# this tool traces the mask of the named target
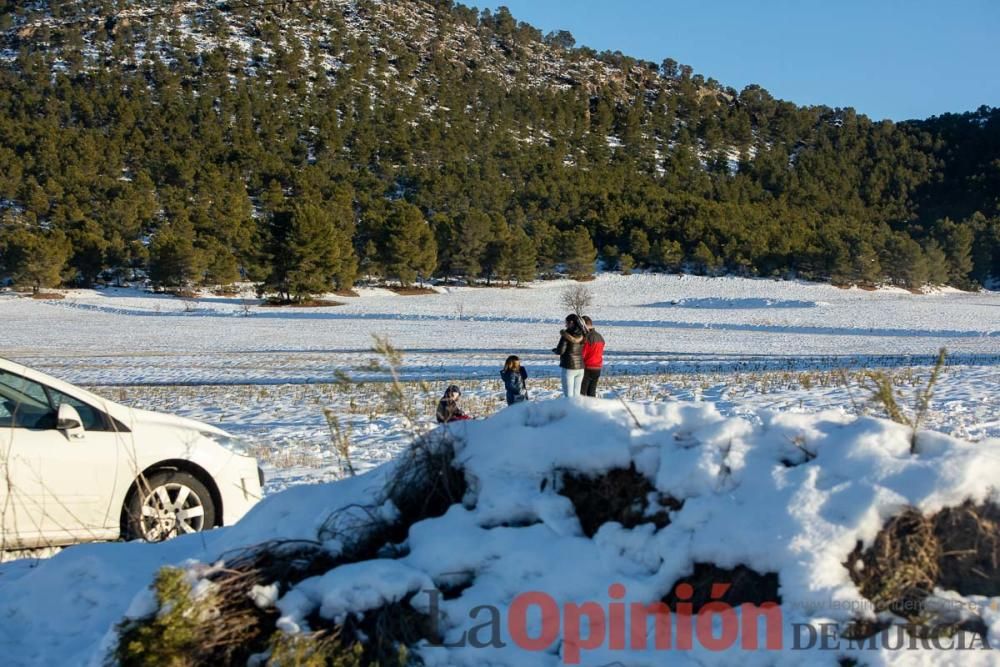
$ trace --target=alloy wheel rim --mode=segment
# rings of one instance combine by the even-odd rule
[[[148,541],[161,541],[178,535],[199,532],[203,529],[205,509],[202,500],[194,490],[184,484],[176,483],[165,483],[154,488],[146,496],[141,507],[141,522],[143,538]]]

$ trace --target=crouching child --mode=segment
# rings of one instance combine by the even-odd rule
[[[458,405],[458,400],[461,394],[459,387],[456,385],[451,385],[447,389],[438,404],[436,415],[437,423],[447,423],[470,419]]]

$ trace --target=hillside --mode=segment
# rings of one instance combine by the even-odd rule
[[[576,46],[568,32],[545,35],[502,10],[480,12],[447,1],[184,2],[113,3],[78,0],[5,4],[0,20],[0,273],[20,284],[40,286],[146,273],[163,285],[228,284],[242,275],[290,297],[350,286],[360,275],[412,281],[430,276],[525,280],[550,272],[591,273],[597,256],[609,267],[806,277],[843,283],[950,284],[966,288],[1000,274],[999,189],[992,164],[1000,128],[997,109],[904,124],[876,123],[850,109],[809,108],[774,99],[758,85],[737,92],[669,58],[658,64]]]

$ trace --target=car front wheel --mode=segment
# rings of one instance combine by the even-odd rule
[[[211,494],[204,484],[195,477],[185,472],[164,470],[140,479],[127,504],[126,538],[131,539],[141,539],[151,542],[158,542],[180,535],[199,532],[215,526],[215,509]]]

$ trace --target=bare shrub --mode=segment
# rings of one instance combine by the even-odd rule
[[[584,285],[576,284],[565,289],[560,297],[560,303],[568,310],[581,318],[589,309],[593,304],[593,295],[590,289]]]
[[[275,646],[294,655],[323,655],[334,658],[350,658],[356,651],[335,641],[336,635],[308,637],[300,643],[278,635],[273,625],[279,616],[276,608],[259,606],[249,594],[254,586],[279,585],[279,593],[285,592],[291,585],[332,568],[337,563],[319,543],[306,541],[283,541],[266,543],[224,556],[220,564],[191,572],[169,567],[160,570],[152,586],[157,602],[157,609],[150,615],[122,622],[118,627],[118,644],[110,659],[123,667],[140,666],[169,667],[209,664],[245,664],[250,656]],[[192,582],[198,579],[209,582],[195,594]],[[331,659],[329,662],[299,664],[359,664],[349,660],[339,663]]]
[[[384,492],[385,498],[392,501],[399,512],[401,522],[408,527],[418,521],[443,515],[450,506],[462,502],[468,487],[463,470],[455,465],[455,443],[450,431],[440,430],[419,439],[405,452],[395,474],[390,479]]]
[[[959,629],[981,632],[981,619],[960,620],[939,617],[936,611],[924,603],[936,588],[954,590],[963,595],[980,595],[991,598],[1000,594],[1000,508],[990,502],[980,506],[968,501],[961,506],[946,508],[929,518],[911,507],[887,522],[867,549],[859,542],[844,563],[861,594],[871,601],[876,612],[888,611],[922,626],[921,634],[949,634]],[[856,623],[851,631],[858,636],[870,636],[881,628],[876,624]]]

